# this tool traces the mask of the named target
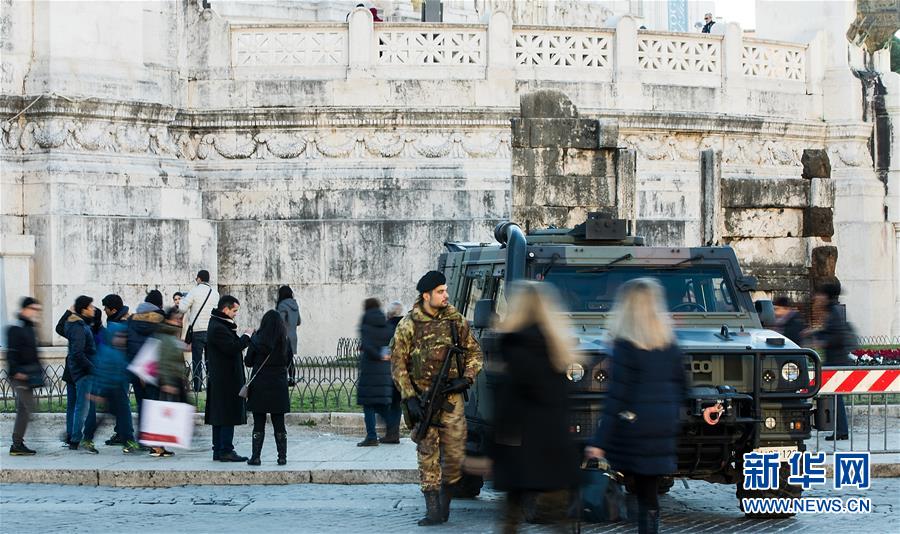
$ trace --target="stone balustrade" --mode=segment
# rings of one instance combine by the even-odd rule
[[[494,13],[489,24],[374,23],[365,10],[356,10],[345,24],[305,22],[290,26],[262,24],[230,26],[233,70],[236,78],[295,78],[325,80],[365,77],[390,80],[430,79],[473,80],[510,76],[517,80],[594,82],[599,83],[637,82],[644,84],[734,89],[738,91],[759,89],[798,94],[815,94],[810,65],[819,62],[817,40],[810,44],[785,43],[745,37],[737,25],[730,25],[725,35],[657,32],[636,29],[634,20],[626,16],[612,29],[533,26],[513,26],[505,13]]]

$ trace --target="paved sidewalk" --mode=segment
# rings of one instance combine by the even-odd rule
[[[414,483],[418,481],[415,446],[407,437],[398,445],[380,445],[376,447],[357,447],[356,443],[362,439],[361,414],[335,414],[336,425],[318,424],[313,428],[296,423],[312,420],[331,421],[331,414],[301,414],[288,420],[288,465],[278,467],[272,428],[268,425],[261,466],[253,467],[243,463],[225,463],[212,461],[210,429],[206,425],[197,425],[191,450],[175,449],[175,456],[168,458],[154,458],[145,453],[123,454],[121,448],[102,444],[113,433],[109,424],[102,425],[97,433],[96,445],[101,454],[94,455],[81,450],[71,451],[63,447],[58,438],[61,419],[53,414],[42,414],[30,425],[25,442],[39,453],[31,457],[8,456],[11,422],[7,416],[0,419],[0,483],[41,483],[132,487],[168,487],[188,484],[205,485],[322,483],[329,484]],[[251,425],[236,427],[235,444],[237,453],[249,456]]]

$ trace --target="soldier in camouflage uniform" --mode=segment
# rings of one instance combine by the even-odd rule
[[[440,272],[430,271],[416,284],[420,296],[413,308],[398,324],[390,346],[393,379],[403,399],[411,423],[422,424],[423,412],[420,398],[431,386],[434,376],[438,374],[452,342],[451,324],[455,323],[460,347],[465,351],[463,376],[459,376],[457,368],[451,364],[445,392],[454,409],[440,412],[436,420],[441,426],[430,426],[424,439],[418,442],[417,454],[422,490],[425,496],[427,510],[426,517],[419,521],[420,527],[447,522],[450,503],[455,487],[462,477],[462,465],[465,454],[466,428],[463,393],[471,386],[482,366],[482,354],[466,320],[449,302],[445,276]]]

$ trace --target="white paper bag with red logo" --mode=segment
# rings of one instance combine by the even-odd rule
[[[140,422],[139,442],[144,445],[151,446],[182,448],[190,448],[194,424],[194,406],[186,403],[159,401],[144,399],[142,405],[142,411]]]
[[[148,337],[135,356],[134,360],[129,364],[128,369],[136,376],[146,383],[155,385],[159,382],[157,381],[160,346],[160,341],[153,337]]]

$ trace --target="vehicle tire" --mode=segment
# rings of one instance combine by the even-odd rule
[[[664,495],[668,493],[674,485],[675,481],[674,477],[663,476],[659,478],[657,491],[658,495]]]
[[[463,474],[456,491],[455,498],[464,499],[473,499],[478,497],[484,484],[483,477],[477,475]]]
[[[738,500],[738,504],[741,511],[745,513],[745,517],[755,519],[769,519],[786,518],[794,516],[796,514],[760,513],[747,513],[743,507],[743,498],[787,498],[791,499],[801,497],[803,489],[799,486],[788,484],[787,480],[790,474],[789,464],[786,461],[781,463],[779,469],[779,488],[776,490],[747,490],[743,489],[743,482],[742,461],[737,466],[738,479],[736,483],[736,496]]]

